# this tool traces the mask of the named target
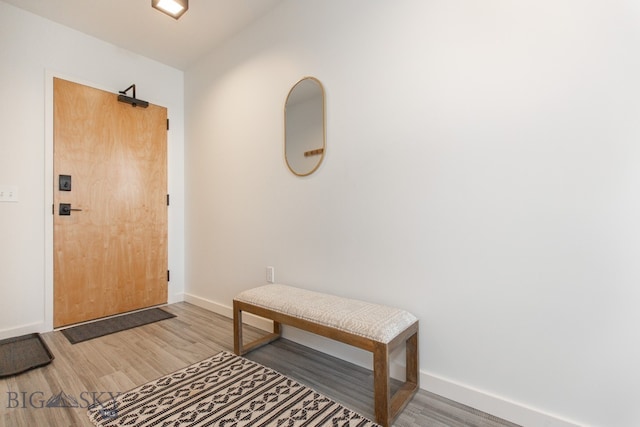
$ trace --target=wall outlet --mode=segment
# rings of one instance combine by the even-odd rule
[[[269,265],[266,269],[266,281],[269,283],[274,283],[275,281],[275,274],[274,267],[270,266]]]
[[[4,185],[0,185],[0,202],[18,202],[18,188],[15,186]]]

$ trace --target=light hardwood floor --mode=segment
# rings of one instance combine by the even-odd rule
[[[86,406],[100,396],[102,401],[110,393],[123,392],[213,355],[222,350],[233,351],[232,320],[187,303],[176,303],[163,308],[178,317],[73,345],[59,332],[45,333],[43,337],[56,359],[51,364],[20,375],[0,380],[0,426],[92,426],[86,414]],[[373,415],[373,381],[371,371],[286,340],[282,339],[249,353],[247,358],[272,368],[305,384],[372,419]],[[476,410],[421,390],[395,422],[396,427],[460,427],[464,426],[511,427],[515,425]],[[61,392],[76,399],[80,408],[44,408],[45,401]],[[251,328],[245,328],[245,338],[249,340],[259,336],[260,332]]]

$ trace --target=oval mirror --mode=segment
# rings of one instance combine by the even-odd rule
[[[296,83],[289,92],[285,104],[285,138],[284,145],[285,159],[288,167],[295,175],[302,176],[309,175],[318,169],[324,157],[325,149],[325,102],[324,89],[320,81],[313,77],[305,77]]]

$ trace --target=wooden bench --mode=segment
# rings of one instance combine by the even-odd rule
[[[386,427],[390,426],[418,390],[418,319],[404,310],[306,290],[289,286],[274,284],[259,287],[242,292],[235,297],[233,302],[234,320],[234,350],[237,355],[242,355],[260,346],[278,339],[281,335],[281,325],[285,324],[351,345],[373,353],[374,389],[374,402],[376,422]],[[250,343],[243,344],[242,321],[242,312],[251,313],[273,321],[273,332]],[[391,393],[389,365],[390,353],[401,345],[406,347],[406,380],[395,393]]]

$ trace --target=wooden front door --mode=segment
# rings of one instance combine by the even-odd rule
[[[151,105],[147,108],[135,107],[118,101],[115,94],[56,78],[54,84],[54,328],[161,304],[167,302],[167,108]]]

